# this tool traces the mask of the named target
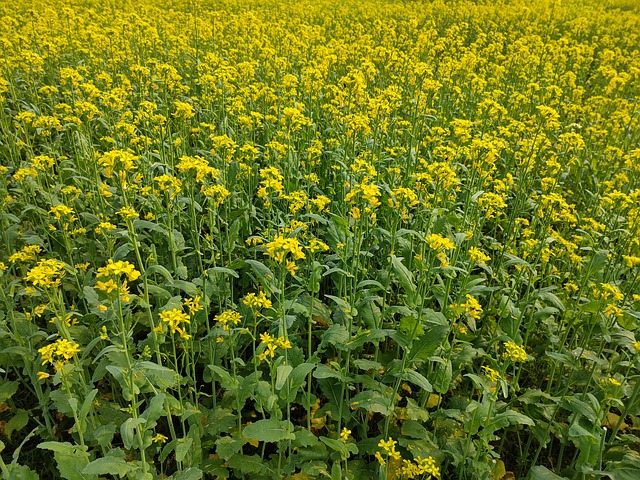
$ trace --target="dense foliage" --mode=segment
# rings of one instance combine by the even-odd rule
[[[10,0],[0,3],[0,404],[1,471],[3,479],[196,478],[389,479],[636,479],[640,468],[640,322],[640,148],[639,144],[640,6],[631,0],[453,2],[225,0]]]

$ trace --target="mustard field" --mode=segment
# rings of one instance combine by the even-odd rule
[[[213,479],[638,480],[640,468],[640,3],[633,0],[359,1],[353,0],[5,0],[0,7],[0,478],[12,480]]]

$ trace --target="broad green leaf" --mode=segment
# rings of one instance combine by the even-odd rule
[[[93,480],[98,477],[95,475],[82,473],[84,469],[89,463],[89,455],[85,448],[66,442],[51,442],[44,442],[39,444],[38,448],[50,450],[54,451],[54,457],[61,477],[65,480]]]
[[[229,460],[234,454],[239,453],[242,448],[247,442],[241,438],[237,438],[229,436],[225,436],[220,438],[215,441],[216,448],[216,452],[219,456],[221,458],[225,460]]]
[[[15,464],[9,464],[6,466],[9,473],[8,479],[19,480],[40,480],[39,475],[28,467],[23,465]]]
[[[27,411],[23,409],[17,409],[15,414],[4,426],[4,436],[5,434],[10,441],[12,432],[19,431],[26,426],[29,420],[29,415]]]
[[[139,417],[145,419],[145,429],[153,429],[155,426],[158,419],[162,416],[166,394],[160,393],[150,400],[148,407],[145,410]]]
[[[431,384],[423,375],[418,372],[414,370],[408,370],[401,375],[401,378],[410,382],[418,386],[427,392],[432,392],[433,388]]]
[[[215,267],[207,269],[208,276],[212,276],[216,274],[221,274],[230,275],[236,278],[239,278],[239,274],[235,271],[231,269],[223,267]]]
[[[123,422],[120,429],[121,433],[121,437],[124,445],[126,449],[131,449],[133,446],[135,435],[135,430],[137,427],[145,422],[145,419],[139,418],[129,418],[124,422]]]
[[[123,458],[112,456],[106,456],[95,460],[88,464],[82,471],[83,474],[98,475],[125,475],[130,472],[138,469],[138,467],[126,462]]]
[[[333,439],[323,436],[318,438],[326,445],[331,449],[339,453],[342,460],[348,459],[351,453],[348,447],[348,444],[341,440],[337,439]]]
[[[403,258],[401,257],[397,257],[393,254],[389,257],[391,258],[392,266],[394,272],[400,284],[406,293],[415,293],[416,287],[413,281],[413,275],[402,262]]]
[[[247,438],[259,441],[270,442],[278,442],[284,440],[291,440],[295,439],[295,435],[293,432],[293,425],[289,422],[284,420],[279,422],[277,419],[264,419],[248,425],[243,430],[242,435]]]
[[[349,334],[345,326],[339,324],[335,324],[330,326],[327,330],[325,330],[322,336],[322,340],[320,346],[321,349],[327,344],[336,346],[339,348],[345,345],[349,339]]]
[[[16,392],[19,386],[19,382],[15,381],[3,381],[0,385],[0,403],[5,402],[13,396]]]
[[[196,467],[191,467],[176,473],[172,475],[169,479],[176,480],[199,480],[204,476],[203,471]]]
[[[527,480],[566,480],[566,477],[562,477],[555,474],[545,467],[543,466],[534,466],[529,472],[528,477],[527,475]]]
[[[176,461],[181,462],[185,459],[193,443],[193,439],[190,437],[185,437],[177,440],[175,451],[176,457]]]
[[[276,381],[275,386],[276,390],[281,390],[287,380],[293,369],[290,365],[281,365],[277,367]]]
[[[247,456],[247,455],[236,454],[228,460],[228,466],[246,475],[259,474],[266,468],[260,456],[256,455]],[[271,476],[271,478],[277,478],[277,476]]]
[[[390,415],[393,413],[392,406],[392,399],[383,395],[379,392],[370,390],[366,390],[353,397],[350,404],[352,408],[361,408],[368,412],[373,412],[380,413],[384,415]]]
[[[604,474],[612,480],[637,480],[640,475],[640,458],[635,454],[626,454],[621,461],[612,462],[607,465],[607,470]]]
[[[209,365],[208,368],[212,371],[214,379],[219,382],[225,390],[235,392],[237,389],[239,384],[238,380],[233,379],[227,370],[224,369],[219,366],[215,365]]]
[[[422,314],[426,319],[423,326],[425,333],[413,342],[409,355],[409,360],[414,361],[420,359],[425,360],[436,352],[437,348],[442,344],[449,331],[449,325],[445,317],[441,313],[431,310],[427,310]]]

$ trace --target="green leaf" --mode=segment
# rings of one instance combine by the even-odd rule
[[[49,450],[54,451],[54,456],[61,478],[68,480],[92,480],[97,478],[95,475],[82,473],[84,469],[89,463],[89,455],[86,450],[86,447],[83,448],[72,444],[68,442],[55,442],[51,441],[41,443],[36,447]]]
[[[555,474],[545,467],[543,466],[536,466],[530,469],[527,480],[566,480],[566,477],[562,477]]]
[[[29,420],[29,415],[27,411],[22,409],[18,409],[13,417],[5,424],[4,429],[4,433],[10,441],[11,436],[14,431],[19,431],[26,426]]]
[[[178,462],[182,462],[188,453],[194,440],[190,437],[185,437],[177,440],[177,444],[175,449],[176,461]]]
[[[357,359],[352,362],[356,367],[364,371],[368,371],[375,370],[377,371],[383,369],[383,365],[379,362],[371,360],[365,359]]]
[[[148,383],[150,383],[159,389],[165,390],[173,387],[178,383],[179,377],[175,371],[161,365],[148,361],[139,361],[133,368],[136,380],[140,382],[140,387],[144,387],[148,390],[150,390]]]
[[[640,469],[640,459],[638,456],[630,454],[626,454],[621,461],[612,462],[607,465],[607,471],[604,473],[613,480],[637,480]]]
[[[99,446],[104,447],[108,446],[112,442],[115,432],[117,426],[113,423],[108,423],[110,424],[103,425],[99,427],[93,431],[93,439],[97,442]]]
[[[419,439],[427,438],[428,434],[427,429],[419,422],[415,420],[410,419],[404,421],[402,425],[401,432],[403,436]]]
[[[288,421],[279,421],[273,418],[271,419],[264,419],[248,425],[243,430],[242,435],[247,438],[259,441],[270,442],[278,442],[284,440],[291,440],[295,439],[295,435],[293,432],[293,425]]]
[[[141,230],[149,230],[157,232],[162,234],[168,237],[168,230],[155,223],[146,220],[136,219],[133,223],[134,229]]]
[[[261,262],[254,260],[248,259],[244,262],[251,267],[257,278],[260,283],[269,291],[276,293],[280,293],[280,290],[275,286],[274,281],[275,276],[272,271]]]
[[[351,318],[357,314],[357,310],[350,305],[347,301],[339,297],[331,295],[325,295],[325,297],[331,299],[347,317],[347,318]]]
[[[85,286],[83,289],[83,294],[89,305],[94,306],[98,304],[99,302],[99,297],[94,288],[89,286]]]
[[[391,256],[392,267],[397,278],[399,283],[405,291],[405,293],[415,293],[416,287],[413,281],[413,275],[402,262],[403,258],[402,257],[398,257],[392,254]]]
[[[235,271],[231,269],[223,267],[215,267],[207,269],[207,272],[209,276],[213,276],[216,274],[221,274],[230,275],[236,278],[239,278],[239,274]]]
[[[276,390],[281,390],[288,378],[293,369],[290,365],[281,365],[277,367],[276,380],[275,385]]]
[[[38,474],[30,469],[29,467],[17,464],[7,464],[7,470],[9,473],[9,479],[13,478],[15,480],[41,480]]]
[[[133,447],[135,432],[136,427],[137,427],[145,422],[145,420],[141,418],[129,418],[123,422],[120,429],[121,433],[121,437],[124,445],[126,449],[130,449]]]
[[[449,325],[447,320],[441,313],[426,309],[423,315],[427,318],[423,325],[425,333],[413,342],[408,358],[412,361],[419,359],[425,360],[436,352],[437,348],[442,344],[449,331]]]
[[[423,375],[418,372],[414,370],[408,370],[401,375],[401,379],[409,381],[418,386],[427,392],[432,392],[433,388],[431,384]]]
[[[82,405],[79,413],[78,418],[81,424],[84,424],[85,419],[89,413],[92,406],[95,398],[98,392],[98,389],[93,389],[86,397]]]
[[[433,373],[430,377],[434,388],[436,392],[441,393],[446,393],[448,390],[452,380],[452,365],[450,360],[444,360],[444,363],[437,363]]]
[[[214,379],[219,382],[225,390],[235,392],[237,389],[239,384],[238,380],[233,379],[229,373],[224,369],[219,366],[215,365],[209,365],[208,368],[212,371]]]
[[[228,460],[228,466],[246,475],[255,474],[260,474],[265,467],[260,456],[256,455],[249,456],[240,454],[236,454]],[[276,476],[271,478],[277,478]]]
[[[424,334],[424,330],[420,324],[420,321],[416,318],[412,316],[405,316],[401,318],[399,326],[399,330],[406,335],[413,339],[420,336]]]
[[[390,329],[372,329],[370,330],[363,330],[355,334],[355,336],[345,345],[348,350],[354,350],[362,346],[366,343],[377,343],[383,339],[387,337],[392,335],[395,331]]]
[[[175,480],[200,480],[203,476],[203,471],[195,467],[191,467],[184,470],[177,472],[168,478]]]
[[[393,403],[391,398],[383,395],[379,392],[370,390],[366,390],[352,397],[351,406],[353,408],[361,408],[368,412],[373,412],[380,413],[384,415],[391,415],[393,412],[392,405]]]
[[[19,382],[15,381],[4,381],[0,386],[0,403],[5,402],[13,396],[16,392],[19,386]]]
[[[158,419],[162,416],[166,394],[164,393],[160,393],[151,399],[148,406],[144,412],[139,416],[146,420],[145,427],[148,431],[149,430],[154,428]]]
[[[175,280],[170,284],[175,288],[182,290],[185,294],[191,297],[195,297],[198,293],[197,286],[191,282],[186,281],[182,280]]]
[[[342,345],[346,344],[349,339],[349,334],[347,328],[343,325],[338,324],[334,324],[324,331],[321,342],[320,347],[321,348],[328,344],[338,346],[338,349]]]
[[[339,453],[342,460],[346,460],[350,455],[346,443],[341,440],[333,439],[326,437],[322,436],[318,438],[326,445],[333,450]]]
[[[149,277],[154,274],[158,274],[162,275],[169,284],[173,283],[173,277],[169,271],[165,267],[161,265],[150,265],[146,270],[143,277]]]
[[[124,475],[139,468],[137,466],[127,463],[123,458],[112,456],[107,456],[105,457],[96,459],[87,465],[82,472],[83,474],[98,475]]]
[[[239,453],[242,448],[247,442],[241,438],[237,438],[229,436],[225,436],[220,438],[215,441],[216,447],[216,453],[224,460],[229,460],[234,454]]]

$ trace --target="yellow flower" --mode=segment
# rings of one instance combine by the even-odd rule
[[[25,279],[30,282],[35,286],[41,286],[46,288],[51,287],[58,287],[60,284],[60,277],[64,276],[64,263],[54,259],[46,259],[41,261],[27,273]]]
[[[501,376],[499,372],[487,366],[483,366],[481,367],[484,372],[485,376],[492,382],[496,382],[497,380],[501,378]]]
[[[312,253],[321,252],[329,250],[329,246],[316,238],[312,238],[309,244],[306,248]]]
[[[254,293],[250,293],[245,296],[243,300],[244,305],[250,308],[269,308],[272,306],[272,302],[268,299],[263,291],[260,291],[258,294]]]
[[[49,373],[41,371],[37,372],[37,377],[39,381],[49,378],[51,376]]]
[[[96,275],[97,278],[113,276],[119,276],[123,274],[126,275],[129,281],[134,281],[140,277],[140,272],[135,269],[134,265],[127,261],[117,261],[115,262],[111,259],[109,259],[107,264],[103,267],[98,268]]]
[[[431,234],[425,239],[431,249],[437,252],[443,252],[447,250],[452,250],[455,248],[455,244],[448,238],[438,234]]]
[[[381,439],[378,444],[378,447],[383,449],[385,454],[389,457],[399,460],[401,459],[400,453],[396,450],[396,446],[397,442],[391,438],[386,441],[383,439]]]
[[[121,216],[125,219],[129,219],[138,218],[139,214],[133,208],[129,207],[123,207],[118,211],[116,213]]]
[[[503,359],[514,361],[525,362],[527,359],[527,355],[525,349],[511,341],[508,341],[503,343],[506,350],[503,354]]]
[[[168,441],[168,437],[162,434],[159,433],[152,437],[152,442],[157,443],[165,443]]]
[[[74,213],[73,209],[65,205],[61,204],[58,205],[53,207],[52,207],[49,212],[50,213],[57,219],[55,220],[61,220],[62,217],[71,215]]]
[[[12,263],[20,262],[24,262],[36,259],[36,254],[41,252],[42,248],[38,245],[25,245],[20,251],[13,254],[9,256],[8,261]]]
[[[345,442],[347,442],[352,432],[348,429],[345,426],[340,434],[340,438]]]
[[[169,194],[169,198],[174,198],[181,192],[182,188],[182,181],[175,177],[168,175],[164,174],[153,178],[153,181],[158,183],[159,189]]]
[[[237,312],[232,310],[228,310],[221,313],[216,316],[215,319],[217,321],[221,324],[224,330],[229,331],[229,324],[238,325],[242,319],[241,314]]]
[[[53,343],[43,347],[38,350],[42,358],[42,365],[49,363],[57,370],[61,369],[63,365],[67,363],[75,355],[80,352],[80,348],[78,344],[65,339],[60,339]]]
[[[189,339],[190,335],[181,327],[181,324],[190,324],[189,316],[181,311],[180,309],[175,308],[170,310],[165,310],[161,312],[159,316],[163,323],[166,323],[171,333],[178,333],[181,337],[185,339]]]
[[[211,199],[211,203],[216,207],[219,207],[230,194],[230,192],[222,185],[214,185],[209,187],[202,190],[203,193],[206,197]]]
[[[291,254],[295,261],[306,258],[301,246],[296,238],[287,238],[282,235],[277,235],[274,240],[266,244],[266,254],[280,263],[283,263],[286,255]]]
[[[299,268],[295,263],[295,262],[287,260],[286,264],[286,268],[288,272],[292,275],[296,275],[295,274]]]
[[[474,296],[467,294],[466,297],[467,302],[460,305],[465,308],[466,313],[471,317],[475,319],[479,319],[481,314],[483,310],[480,304]]]
[[[203,309],[203,308],[200,304],[200,303],[202,299],[198,294],[194,298],[190,299],[185,299],[184,302],[185,306],[187,306],[189,310],[191,315],[193,315],[199,311]]]
[[[263,345],[265,349],[259,356],[259,360],[268,360],[274,358],[278,348],[288,349],[292,348],[292,347],[288,339],[287,341],[284,336],[278,337],[276,338],[265,332],[265,333],[260,334],[260,338]]]
[[[469,250],[469,254],[470,258],[473,263],[486,263],[491,260],[491,258],[476,247],[471,247]]]

